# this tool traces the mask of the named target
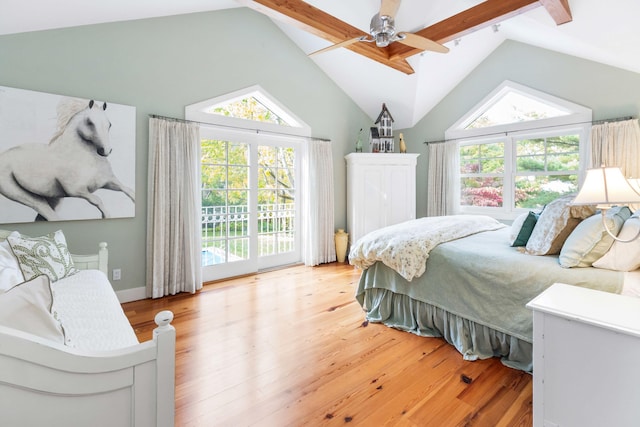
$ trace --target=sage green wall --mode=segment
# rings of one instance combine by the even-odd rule
[[[0,37],[0,85],[78,97],[103,99],[111,102],[135,106],[137,110],[136,153],[136,217],[130,219],[1,225],[33,236],[63,228],[74,252],[93,251],[99,241],[108,241],[110,246],[110,268],[122,268],[122,281],[112,283],[117,291],[143,286],[145,281],[146,193],[147,184],[148,114],[183,117],[185,105],[258,84],[311,126],[313,135],[333,140],[336,227],[345,227],[346,221],[345,169],[343,156],[351,151],[359,128],[369,128],[371,120],[268,19],[248,9],[241,8],[222,11],[20,34]],[[445,130],[502,82],[508,79],[591,108],[596,119],[638,114],[640,101],[640,74],[630,72],[508,40],[497,49],[413,128],[403,130],[409,151],[419,153],[417,176],[417,217],[426,216],[427,156],[424,140],[442,140]]]
[[[108,241],[110,249],[110,268],[122,268],[122,281],[112,282],[117,291],[145,285],[145,253],[148,129],[148,114],[154,114],[182,118],[186,105],[258,84],[312,127],[312,135],[333,140],[336,228],[346,225],[346,200],[344,155],[351,151],[358,129],[370,126],[371,120],[269,19],[249,9],[241,8],[222,11],[20,34],[0,36],[0,85],[5,86],[85,98],[93,98],[136,107],[136,218],[4,225],[0,228],[16,229],[26,234],[35,235],[63,229],[73,252],[95,251],[98,241]]]
[[[477,67],[433,109],[411,129],[403,130],[408,146],[408,151],[421,153],[418,159],[417,182],[417,217],[426,216],[427,172],[428,158],[426,145],[422,142],[442,140],[447,129],[505,80],[510,80],[592,109],[594,120],[628,116],[637,116],[640,109],[640,74],[512,41],[506,41]]]

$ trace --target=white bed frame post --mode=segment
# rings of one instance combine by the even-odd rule
[[[103,272],[109,277],[108,272],[108,254],[107,243],[105,242],[100,242],[99,244],[98,259],[98,270],[102,271]]]
[[[176,335],[175,328],[170,324],[174,316],[172,312],[167,310],[159,312],[155,317],[155,321],[158,326],[153,332],[153,338],[157,347],[157,358],[156,362],[157,376],[157,396],[156,400],[157,422],[157,427],[173,427],[175,416],[175,349]],[[172,404],[165,404],[170,401]]]

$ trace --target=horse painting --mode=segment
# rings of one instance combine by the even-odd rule
[[[102,199],[93,193],[99,189],[105,189],[122,192],[135,203],[134,191],[122,184],[114,174],[108,158],[112,151],[109,133],[111,124],[106,114],[107,104],[98,105],[93,100],[88,102],[73,98],[66,98],[57,106],[58,128],[48,144],[21,144],[0,153],[0,193],[9,199],[31,208],[37,212],[36,220],[56,221],[62,219],[56,211],[57,206],[63,198],[71,197],[84,199],[99,210],[102,218],[109,218],[110,214]]]

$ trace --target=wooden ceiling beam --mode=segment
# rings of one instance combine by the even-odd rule
[[[473,7],[414,33],[442,44],[464,36],[478,30],[526,12],[542,5],[558,25],[572,20],[568,0],[487,0]],[[290,24],[335,44],[369,34],[301,0],[238,0],[242,4],[279,21]],[[343,47],[407,74],[415,73],[406,58],[422,52],[422,50],[397,42],[385,48],[379,48],[373,43],[358,42]]]
[[[488,0],[475,6],[416,32],[419,35],[442,44],[451,41],[478,30],[531,10],[540,6],[540,2],[536,0]],[[405,59],[423,51],[400,43],[390,44],[390,59]],[[562,1],[560,0],[548,0],[552,1]]]
[[[539,0],[540,2],[555,21],[557,25],[560,25],[572,21],[572,16],[568,0]]]
[[[363,36],[370,35],[301,0],[246,0],[241,2],[244,5],[279,21],[287,23],[331,42],[336,43]],[[414,70],[404,58],[389,60],[389,49],[381,49],[376,47],[375,43],[359,42],[343,47],[407,74],[413,74]]]

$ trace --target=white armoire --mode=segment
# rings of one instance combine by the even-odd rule
[[[370,231],[416,218],[416,167],[418,154],[382,153],[351,153],[345,156],[347,169],[347,227],[350,243],[353,243]]]

